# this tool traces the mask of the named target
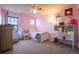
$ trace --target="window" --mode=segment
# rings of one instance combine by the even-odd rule
[[[30,25],[34,25],[34,20],[32,18],[30,23],[32,24]]]
[[[16,31],[18,30],[18,17],[8,16],[8,24],[14,25],[13,26],[13,30]]]

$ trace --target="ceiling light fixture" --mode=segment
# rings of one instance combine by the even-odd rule
[[[34,14],[35,14],[43,9],[38,5],[34,5],[32,10]]]

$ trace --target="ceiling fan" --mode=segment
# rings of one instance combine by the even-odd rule
[[[33,5],[33,9],[32,7],[33,13],[35,13],[36,15],[36,13],[41,11],[42,10],[44,9],[39,5],[35,5],[37,4]]]

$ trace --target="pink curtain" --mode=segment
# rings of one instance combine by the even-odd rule
[[[3,25],[8,23],[8,11],[2,8],[1,10],[2,22]]]

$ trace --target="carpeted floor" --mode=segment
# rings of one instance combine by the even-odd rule
[[[53,43],[42,43],[31,40],[23,40],[21,41],[20,41],[17,43],[13,45],[13,49],[5,52],[2,54],[78,54],[79,53],[79,49],[72,49],[71,47],[62,45],[56,45]],[[63,47],[62,48],[62,46],[63,46]]]

